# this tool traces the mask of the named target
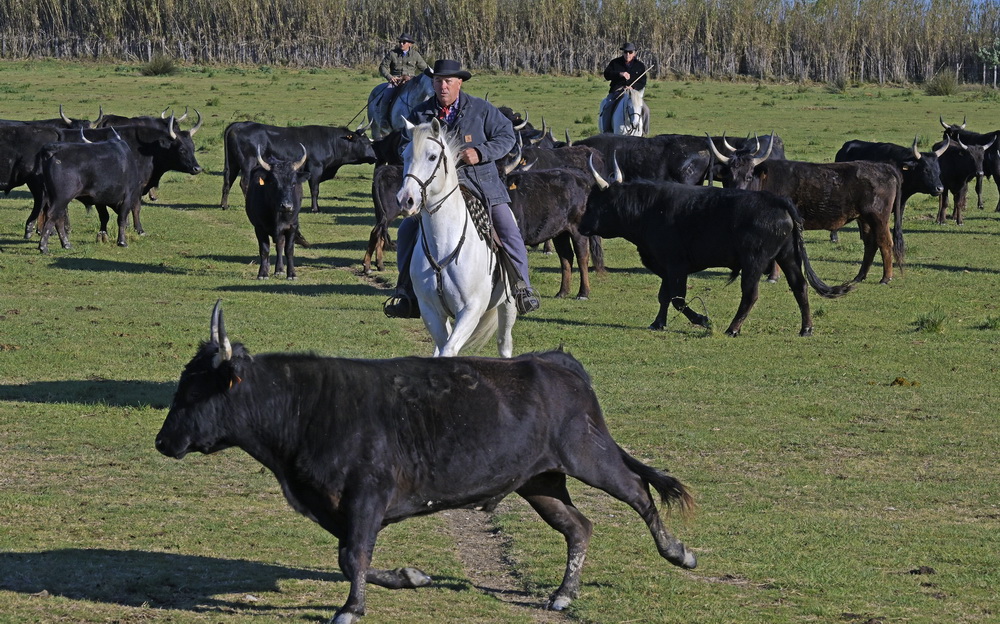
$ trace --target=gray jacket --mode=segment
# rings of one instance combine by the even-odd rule
[[[511,123],[496,107],[485,100],[462,92],[459,96],[458,111],[454,120],[448,130],[449,136],[458,137],[461,149],[469,147],[476,148],[481,160],[477,165],[461,165],[458,170],[460,182],[472,188],[491,206],[511,202],[506,186],[501,180],[495,162],[512,151],[516,143],[516,137]],[[414,109],[408,120],[415,124],[428,123],[438,115],[439,109],[436,97],[432,97]],[[404,149],[409,142],[408,136],[403,139],[400,149]]]

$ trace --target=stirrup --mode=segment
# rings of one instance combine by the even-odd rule
[[[536,292],[531,287],[521,287],[516,290],[514,294],[515,303],[518,313],[523,315],[538,310],[541,306],[540,299]]]
[[[386,316],[390,318],[420,318],[420,312],[418,302],[403,295],[396,294],[388,298],[383,305],[383,311]]]

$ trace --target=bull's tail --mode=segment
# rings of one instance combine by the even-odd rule
[[[676,478],[662,471],[647,465],[633,457],[624,450],[619,448],[621,456],[627,467],[641,478],[647,484],[652,486],[660,495],[662,503],[669,508],[676,505],[683,515],[690,514],[696,507],[694,499],[687,487]]]
[[[792,234],[796,252],[803,268],[808,283],[819,295],[825,298],[838,298],[852,291],[857,284],[851,282],[846,282],[837,286],[830,286],[824,283],[814,271],[809,260],[804,243],[803,229],[803,221],[796,208],[792,202],[788,201],[786,207],[792,217],[794,225]]]
[[[902,176],[897,172],[897,185],[893,210],[894,222],[893,233],[893,248],[894,262],[896,266],[902,274],[905,257],[905,247],[902,224],[903,216],[902,193]]]

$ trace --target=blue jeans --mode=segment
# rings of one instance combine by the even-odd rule
[[[516,221],[507,203],[491,206],[490,210],[493,223],[504,248],[509,255],[521,279],[529,287],[527,250]],[[399,274],[397,282],[397,292],[405,292],[410,299],[415,299],[409,272],[411,258],[417,243],[418,223],[415,217],[407,217],[401,222],[397,232],[397,263]]]

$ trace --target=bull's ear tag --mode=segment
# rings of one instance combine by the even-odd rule
[[[263,177],[259,177],[258,179],[258,183],[260,186],[264,186],[265,185],[265,181]]]
[[[508,188],[510,190],[516,190],[517,188],[517,187],[516,183],[512,183]]]

